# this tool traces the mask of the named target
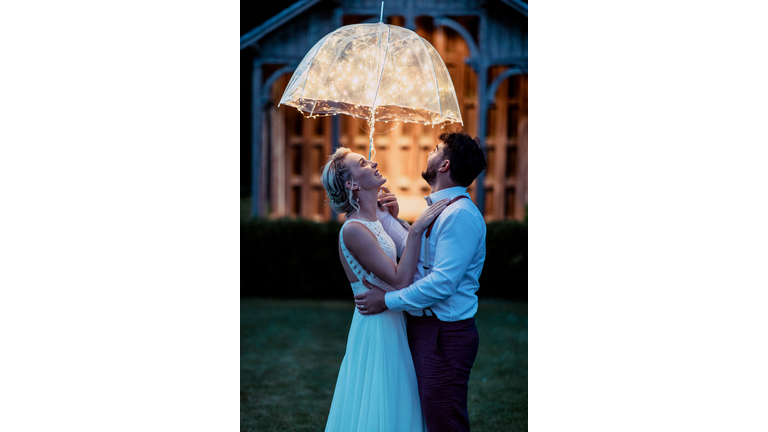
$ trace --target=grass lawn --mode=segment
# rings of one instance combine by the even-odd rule
[[[347,334],[354,311],[354,300],[332,301],[310,300],[275,300],[248,298],[241,300],[241,431],[324,431],[338,371],[345,351]],[[480,337],[480,345],[469,383],[469,408],[471,429],[476,432],[495,431],[527,431],[527,303],[481,300],[476,320]]]

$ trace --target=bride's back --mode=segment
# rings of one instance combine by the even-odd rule
[[[349,250],[347,246],[342,247],[342,242],[344,242],[344,230],[349,224],[363,225],[362,229],[368,230],[375,236],[376,242],[372,240],[365,246],[372,248],[379,247],[386,255],[390,259],[397,264],[396,255],[396,246],[392,239],[389,237],[378,220],[372,221],[368,221],[356,219],[347,219],[341,229],[339,235],[338,249],[339,257],[349,282],[354,283],[360,280],[358,275],[362,269],[363,274],[371,273],[359,260],[355,255],[353,251]],[[354,266],[358,266],[357,273],[350,265],[351,260]]]

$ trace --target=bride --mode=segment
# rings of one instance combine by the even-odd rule
[[[355,312],[351,323],[345,355],[342,361],[326,426],[326,432],[351,431],[390,431],[394,432],[425,431],[414,367],[408,344],[404,312],[388,310],[379,314],[365,316]],[[377,203],[380,198],[391,208],[396,208],[393,194],[388,194],[382,199],[378,194],[386,180],[377,169],[377,164],[343,147],[332,154],[323,170],[322,179],[330,206],[338,213],[346,213],[346,218],[339,235],[339,255],[354,295],[368,290],[360,280],[364,278],[387,291],[403,288],[411,284],[419,256],[421,235],[446,206],[447,199],[435,203],[422,213],[406,233],[400,226],[397,245],[384,229],[378,217],[391,226],[397,224],[389,213],[379,209]],[[396,259],[397,251],[401,251],[399,264]]]

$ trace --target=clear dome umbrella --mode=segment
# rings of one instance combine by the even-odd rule
[[[463,124],[453,83],[445,64],[433,46],[427,41],[408,29],[381,23],[373,24],[356,24],[342,27],[325,36],[308,52],[295,71],[279,103],[294,107],[310,117],[344,114],[367,120],[370,131],[369,160],[373,155],[373,135],[376,121],[400,121],[429,125],[457,123]]]

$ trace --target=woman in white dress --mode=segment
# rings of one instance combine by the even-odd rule
[[[345,355],[342,361],[326,426],[326,432],[354,431],[389,431],[396,432],[425,431],[420,404],[416,377],[407,337],[404,312],[388,310],[380,314],[364,316],[355,310],[350,328]],[[379,192],[386,180],[377,169],[377,163],[370,161],[346,148],[339,148],[329,159],[323,170],[322,178],[330,206],[338,213],[346,213],[346,218],[339,235],[339,255],[354,295],[367,290],[361,281],[363,277],[387,291],[407,287],[412,281],[420,250],[421,234],[445,207],[447,200],[434,203],[412,225],[399,249],[403,251],[399,263],[395,260],[397,247],[376,216],[392,218],[378,207]]]

